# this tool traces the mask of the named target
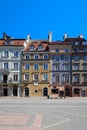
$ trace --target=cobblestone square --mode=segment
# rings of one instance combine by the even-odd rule
[[[10,97],[4,98],[6,97],[1,97],[0,100],[0,130],[87,130],[87,98],[73,98],[59,99],[55,99],[37,98],[18,98]]]

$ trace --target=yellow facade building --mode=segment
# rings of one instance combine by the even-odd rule
[[[45,96],[49,95],[49,91],[50,77],[50,65],[49,54],[48,45],[48,41],[34,41],[30,40],[29,42],[25,42],[25,50],[23,51],[22,58],[22,96],[30,96],[28,97],[37,96]]]

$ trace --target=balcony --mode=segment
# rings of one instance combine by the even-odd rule
[[[1,69],[2,74],[9,74],[10,73],[10,69]]]

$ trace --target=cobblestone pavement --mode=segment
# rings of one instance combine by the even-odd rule
[[[73,98],[59,99],[55,99],[37,98],[28,98],[6,97],[0,97],[0,130],[87,130],[87,98]]]

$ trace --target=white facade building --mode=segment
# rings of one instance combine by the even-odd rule
[[[9,39],[9,37],[6,37],[6,39],[0,39],[0,96],[21,96],[22,90],[21,85],[22,87],[21,82],[22,82],[21,79],[21,72],[22,66],[21,62],[23,61],[21,61],[22,57],[21,59],[22,53],[23,48],[24,50],[24,45],[23,47],[24,41],[26,39]]]

